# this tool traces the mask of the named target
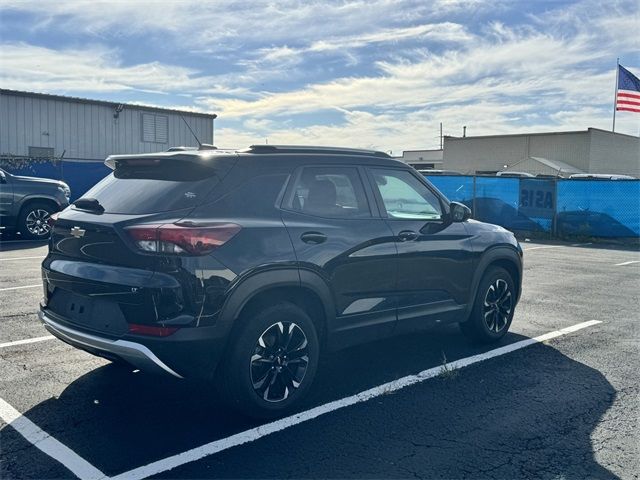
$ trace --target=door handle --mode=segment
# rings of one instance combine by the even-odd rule
[[[320,232],[311,231],[313,232],[306,232],[302,234],[300,238],[304,243],[313,244],[319,244],[324,242],[327,240],[327,236]]]
[[[413,240],[417,238],[418,237],[418,233],[408,230],[403,231],[399,232],[398,236],[399,240],[403,242]]]

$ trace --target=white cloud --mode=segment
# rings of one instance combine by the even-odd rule
[[[265,61],[280,61],[307,53],[343,52],[381,43],[396,43],[411,39],[417,39],[451,43],[460,43],[470,41],[473,37],[462,25],[450,22],[433,24],[425,24],[409,27],[382,29],[378,31],[354,35],[347,35],[339,37],[317,40],[304,47],[296,48],[286,46],[267,48],[258,50],[257,56]]]
[[[245,0],[217,0],[213,2],[203,2],[199,0],[145,0],[127,1],[97,0],[75,0],[40,2],[17,0],[4,0],[1,7],[5,10],[27,12],[37,17],[34,29],[75,29],[81,32],[103,36],[126,36],[138,34],[163,32],[172,35],[172,41],[185,45],[200,45],[212,50],[225,44],[281,44],[297,37],[307,43],[340,36],[364,35],[368,32],[375,32],[391,25],[405,23],[413,18],[440,18],[450,12],[460,11],[464,5],[465,12],[472,12],[490,3],[485,0],[465,1],[438,0],[426,3],[419,0],[358,0],[346,2],[326,0],[307,1],[291,0],[276,2]]]
[[[233,57],[235,71],[217,74],[156,60],[124,63],[123,52],[98,45],[56,49],[20,43],[2,45],[0,81],[4,87],[49,92],[111,92],[135,90],[174,94],[169,101],[218,113],[215,138],[224,146],[242,146],[255,142],[331,144],[395,150],[437,146],[437,123],[444,122],[446,134],[460,134],[464,124],[470,134],[610,128],[615,57],[638,58],[638,4],[631,2],[598,3],[594,0],[567,7],[563,6],[529,18],[529,24],[516,26],[494,21],[480,25],[471,21],[473,12],[495,6],[494,2],[441,1],[436,4],[421,1],[359,0],[352,2],[210,2],[115,2],[99,0],[52,2],[44,8],[38,3],[4,0],[3,8],[30,12],[36,19],[34,32],[54,30],[81,31],[106,44],[117,35],[166,40],[168,49],[206,54],[219,61]],[[638,114],[618,114],[618,131],[638,134]],[[343,74],[345,64],[367,64],[367,74]],[[522,8],[500,2],[497,9]]]
[[[128,66],[123,65],[117,52],[100,46],[87,47],[82,49],[72,49],[58,50],[21,43],[6,43],[1,45],[0,59],[3,65],[0,71],[0,82],[5,88],[43,92],[112,92],[132,90],[164,94],[170,92],[198,91],[202,94],[223,95],[245,95],[250,92],[244,89],[229,87],[219,83],[215,77],[204,76],[196,70],[174,65],[167,65],[156,61]]]
[[[457,126],[467,125],[478,133],[500,133],[522,131],[576,129],[589,127],[610,128],[614,68],[601,68],[603,63],[621,53],[633,51],[634,42],[623,47],[610,41],[612,25],[616,25],[620,36],[633,39],[624,13],[615,9],[609,16],[600,16],[592,22],[581,18],[573,35],[562,35],[563,30],[546,32],[529,27],[516,29],[497,23],[490,25],[485,36],[468,43],[462,48],[450,49],[438,55],[428,52],[418,59],[378,62],[379,75],[363,77],[341,78],[281,93],[268,93],[254,100],[206,98],[201,100],[207,107],[220,112],[222,118],[273,118],[281,120],[325,110],[360,111],[358,115],[348,115],[343,124],[332,126],[319,125],[295,130],[274,128],[270,135],[287,142],[323,138],[329,143],[349,138],[361,141],[363,147],[420,147],[420,143],[435,146],[433,136],[426,140],[420,132],[435,131],[438,121]],[[640,121],[632,115],[618,115],[618,131],[637,134]],[[400,113],[393,116],[386,115],[392,110]],[[262,128],[261,135],[269,133]]]

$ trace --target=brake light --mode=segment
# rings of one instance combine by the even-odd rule
[[[140,250],[150,253],[186,255],[206,255],[225,243],[239,232],[241,228],[239,225],[231,223],[215,223],[204,226],[190,226],[178,224],[155,224],[132,226],[125,229]]]
[[[153,336],[160,337],[166,337],[176,332],[180,328],[176,327],[171,327],[153,326],[137,324],[129,324],[129,333],[141,335]]]
[[[56,212],[56,213],[51,214],[47,220],[48,225],[51,227],[53,227],[57,220],[59,216],[60,212]]]

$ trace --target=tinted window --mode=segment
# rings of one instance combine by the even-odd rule
[[[422,219],[429,220],[440,219],[442,215],[441,205],[437,196],[408,171],[385,169],[372,169],[374,180],[381,196],[388,216],[393,219]]]
[[[362,218],[371,216],[361,179],[356,168],[344,167],[308,167],[303,169],[302,173],[298,178],[294,187],[293,197],[291,201],[290,208],[307,214],[325,217],[344,218]]]
[[[242,215],[267,215],[280,212],[275,207],[276,200],[281,191],[289,174],[273,174],[271,175],[263,175],[251,178],[244,183],[213,203],[203,206],[201,211],[206,211],[212,214],[221,215],[229,214],[230,212]]]
[[[186,165],[181,162],[168,163],[164,165],[118,168],[83,195],[83,198],[96,198],[107,213],[139,214],[163,212],[198,206],[202,203],[208,193],[218,182],[215,169],[194,165]]]

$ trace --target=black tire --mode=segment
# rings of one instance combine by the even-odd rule
[[[517,295],[514,282],[511,276],[505,269],[498,267],[490,267],[485,273],[479,284],[473,308],[468,320],[460,324],[461,331],[473,341],[481,343],[490,343],[498,341],[507,333],[513,319]]]
[[[50,227],[47,221],[51,214],[56,211],[49,203],[35,201],[37,202],[30,202],[21,209],[17,226],[23,238],[32,240],[47,239],[50,234]]]
[[[316,373],[320,351],[318,337],[314,323],[304,310],[293,304],[286,302],[282,302],[263,310],[253,317],[240,319],[243,325],[231,339],[231,343],[215,380],[217,390],[229,406],[245,415],[256,418],[274,418],[284,414],[300,404],[311,386]]]

